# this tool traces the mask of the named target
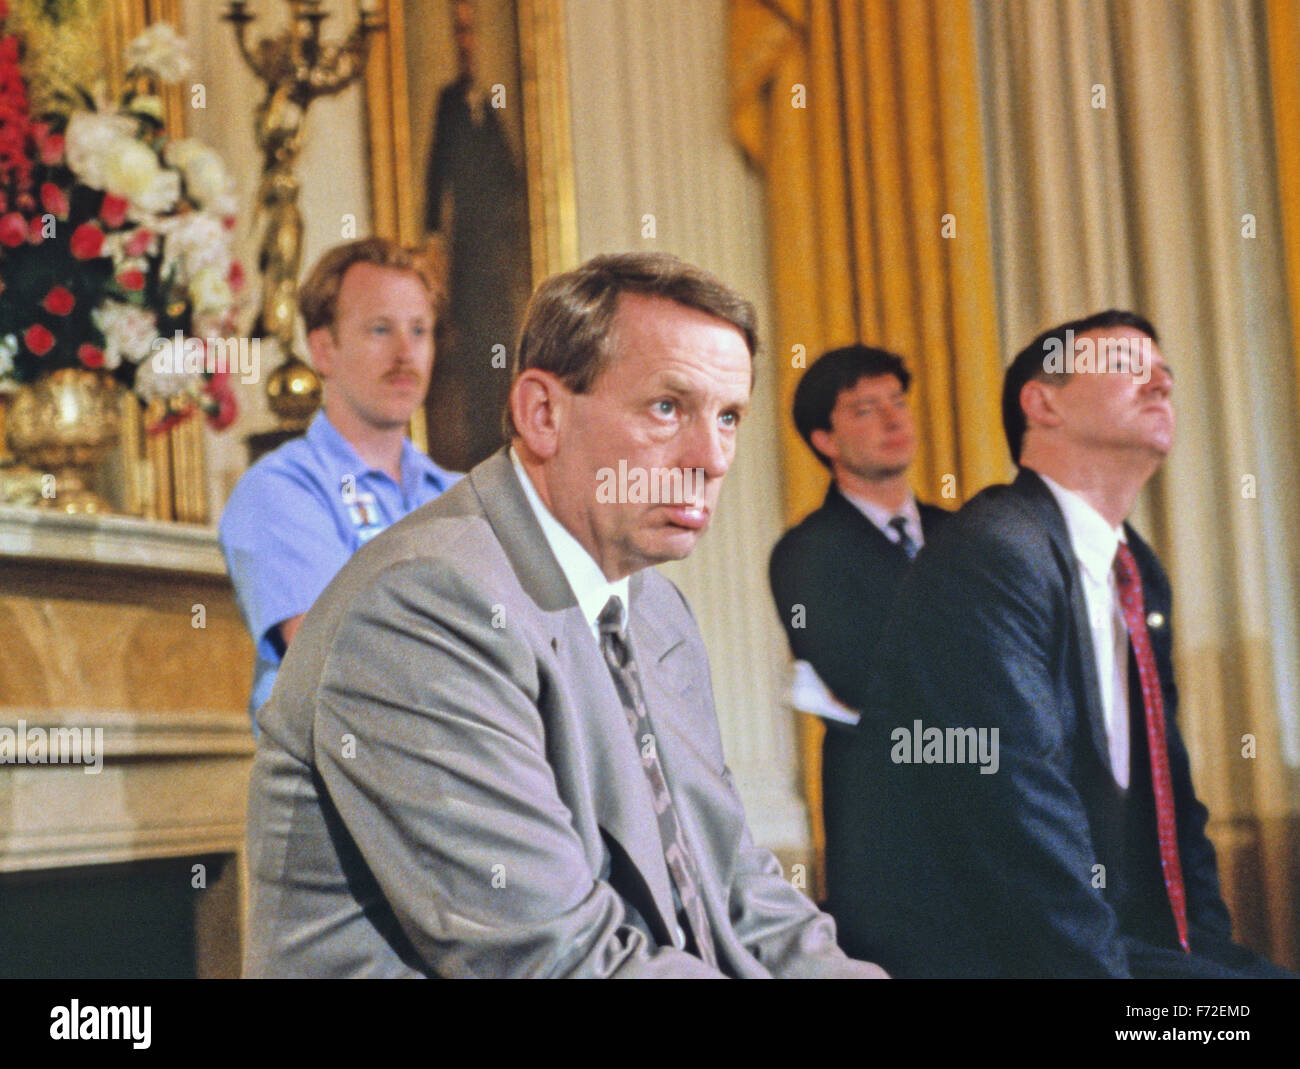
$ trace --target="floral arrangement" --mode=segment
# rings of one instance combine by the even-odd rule
[[[184,43],[168,23],[153,24],[129,46],[128,90],[112,104],[78,88],[66,115],[55,112],[37,119],[30,114],[18,36],[5,32],[6,1],[0,0],[0,382],[27,383],[57,368],[104,368],[143,402],[170,398],[168,424],[202,409],[217,430],[231,424],[237,412],[226,369],[209,370],[209,361],[152,359],[167,347],[195,352],[193,342],[232,335],[243,271],[231,254],[234,203],[231,182],[217,153],[194,139],[168,137],[161,121],[161,101],[146,89],[154,81],[177,81],[189,70]],[[174,346],[179,331],[187,344]]]

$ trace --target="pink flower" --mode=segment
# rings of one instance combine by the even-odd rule
[[[77,355],[82,364],[88,368],[99,368],[103,366],[105,361],[105,354],[101,349],[88,343],[83,343],[78,348]]]
[[[75,306],[75,299],[72,293],[63,286],[57,286],[50,290],[42,302],[42,307],[51,314],[61,316],[69,314]]]
[[[24,332],[24,341],[28,349],[36,356],[44,356],[53,346],[55,342],[54,336],[47,328],[40,324],[34,324]]]
[[[63,189],[51,182],[44,182],[40,188],[40,197],[42,205],[46,211],[55,215],[60,219],[66,219],[70,210],[69,200]]]
[[[119,286],[128,291],[137,292],[143,289],[145,281],[144,272],[134,268],[123,271],[118,275],[116,280]]]
[[[126,256],[137,257],[145,254],[153,239],[153,234],[149,229],[142,228],[133,232],[126,242],[125,247]]]
[[[104,240],[104,233],[99,227],[92,223],[83,223],[74,230],[70,240],[71,251],[74,258],[80,260],[97,258],[101,252]]]
[[[19,212],[11,212],[0,218],[0,243],[11,248],[19,246],[26,240],[28,232],[27,222]]]
[[[108,227],[113,228],[121,226],[125,221],[127,211],[130,203],[124,198],[111,193],[106,193],[103,200],[100,211],[100,217]]]
[[[55,165],[63,161],[65,146],[63,134],[49,134],[41,143],[39,149],[41,162],[47,165]]]
[[[238,405],[236,397],[230,385],[227,374],[214,374],[204,388],[204,392],[209,399],[207,422],[214,431],[224,430],[234,422],[238,414]]]

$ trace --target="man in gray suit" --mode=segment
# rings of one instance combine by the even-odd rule
[[[774,856],[754,844],[723,756],[703,643],[681,592],[649,566],[687,556],[710,522],[752,388],[756,326],[752,305],[711,276],[666,255],[605,256],[542,284],[529,305],[505,417],[511,446],[479,465],[456,487],[361,548],[315,605],[290,649],[263,717],[250,799],[249,856],[252,895],[246,972],[253,975],[376,976],[880,976],[879,967],[849,959],[836,947],[834,923],[784,880]]]

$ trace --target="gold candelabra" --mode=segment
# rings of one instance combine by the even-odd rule
[[[302,430],[321,401],[321,383],[313,370],[294,352],[298,276],[301,265],[303,224],[298,202],[300,183],[293,171],[303,143],[305,114],[314,99],[339,93],[363,74],[372,35],[385,24],[367,3],[362,3],[356,25],[340,44],[321,41],[321,27],[330,14],[322,10],[322,0],[288,0],[289,24],[278,36],[263,38],[252,48],[247,39],[248,26],[257,17],[249,11],[247,0],[231,0],[223,18],[233,25],[239,49],[247,65],[265,86],[265,94],[255,110],[255,135],[264,160],[258,194],[258,218],[266,217],[258,259],[264,287],[255,335],[272,338],[286,359],[267,379],[266,388],[270,406],[285,433]]]

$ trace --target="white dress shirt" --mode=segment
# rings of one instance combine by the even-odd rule
[[[840,493],[892,542],[897,544],[901,541],[898,531],[890,525],[889,521],[900,514],[906,521],[905,527],[918,549],[924,545],[924,541],[919,510],[915,497],[910,491],[903,506],[896,510],[890,510],[846,491],[841,486]]]
[[[630,609],[628,576],[612,583],[606,578],[597,563],[573,535],[564,528],[543,503],[512,447],[510,457],[529,504],[541,527],[548,544],[572,590],[594,638],[599,642],[598,618],[612,594],[620,597],[624,609],[620,629],[625,632]]]
[[[630,587],[629,576],[611,583],[584,547],[556,519],[542,501],[515,451],[511,447],[510,457],[529,504],[557,561],[577,600],[596,642],[600,642],[598,618],[611,596],[618,595],[623,607],[620,631],[626,632],[630,612],[629,591]],[[675,932],[678,949],[686,948],[686,934],[680,922],[683,908],[675,879],[672,883],[673,900],[678,919]],[[608,875],[608,852],[606,848],[602,878]]]
[[[1113,774],[1120,787],[1127,789],[1130,779],[1130,750],[1128,684],[1128,634],[1120,603],[1113,565],[1120,541],[1125,541],[1122,526],[1113,528],[1097,510],[1078,494],[1061,486],[1040,472],[1040,476],[1055,498],[1063,513],[1080,572],[1090,623]]]

